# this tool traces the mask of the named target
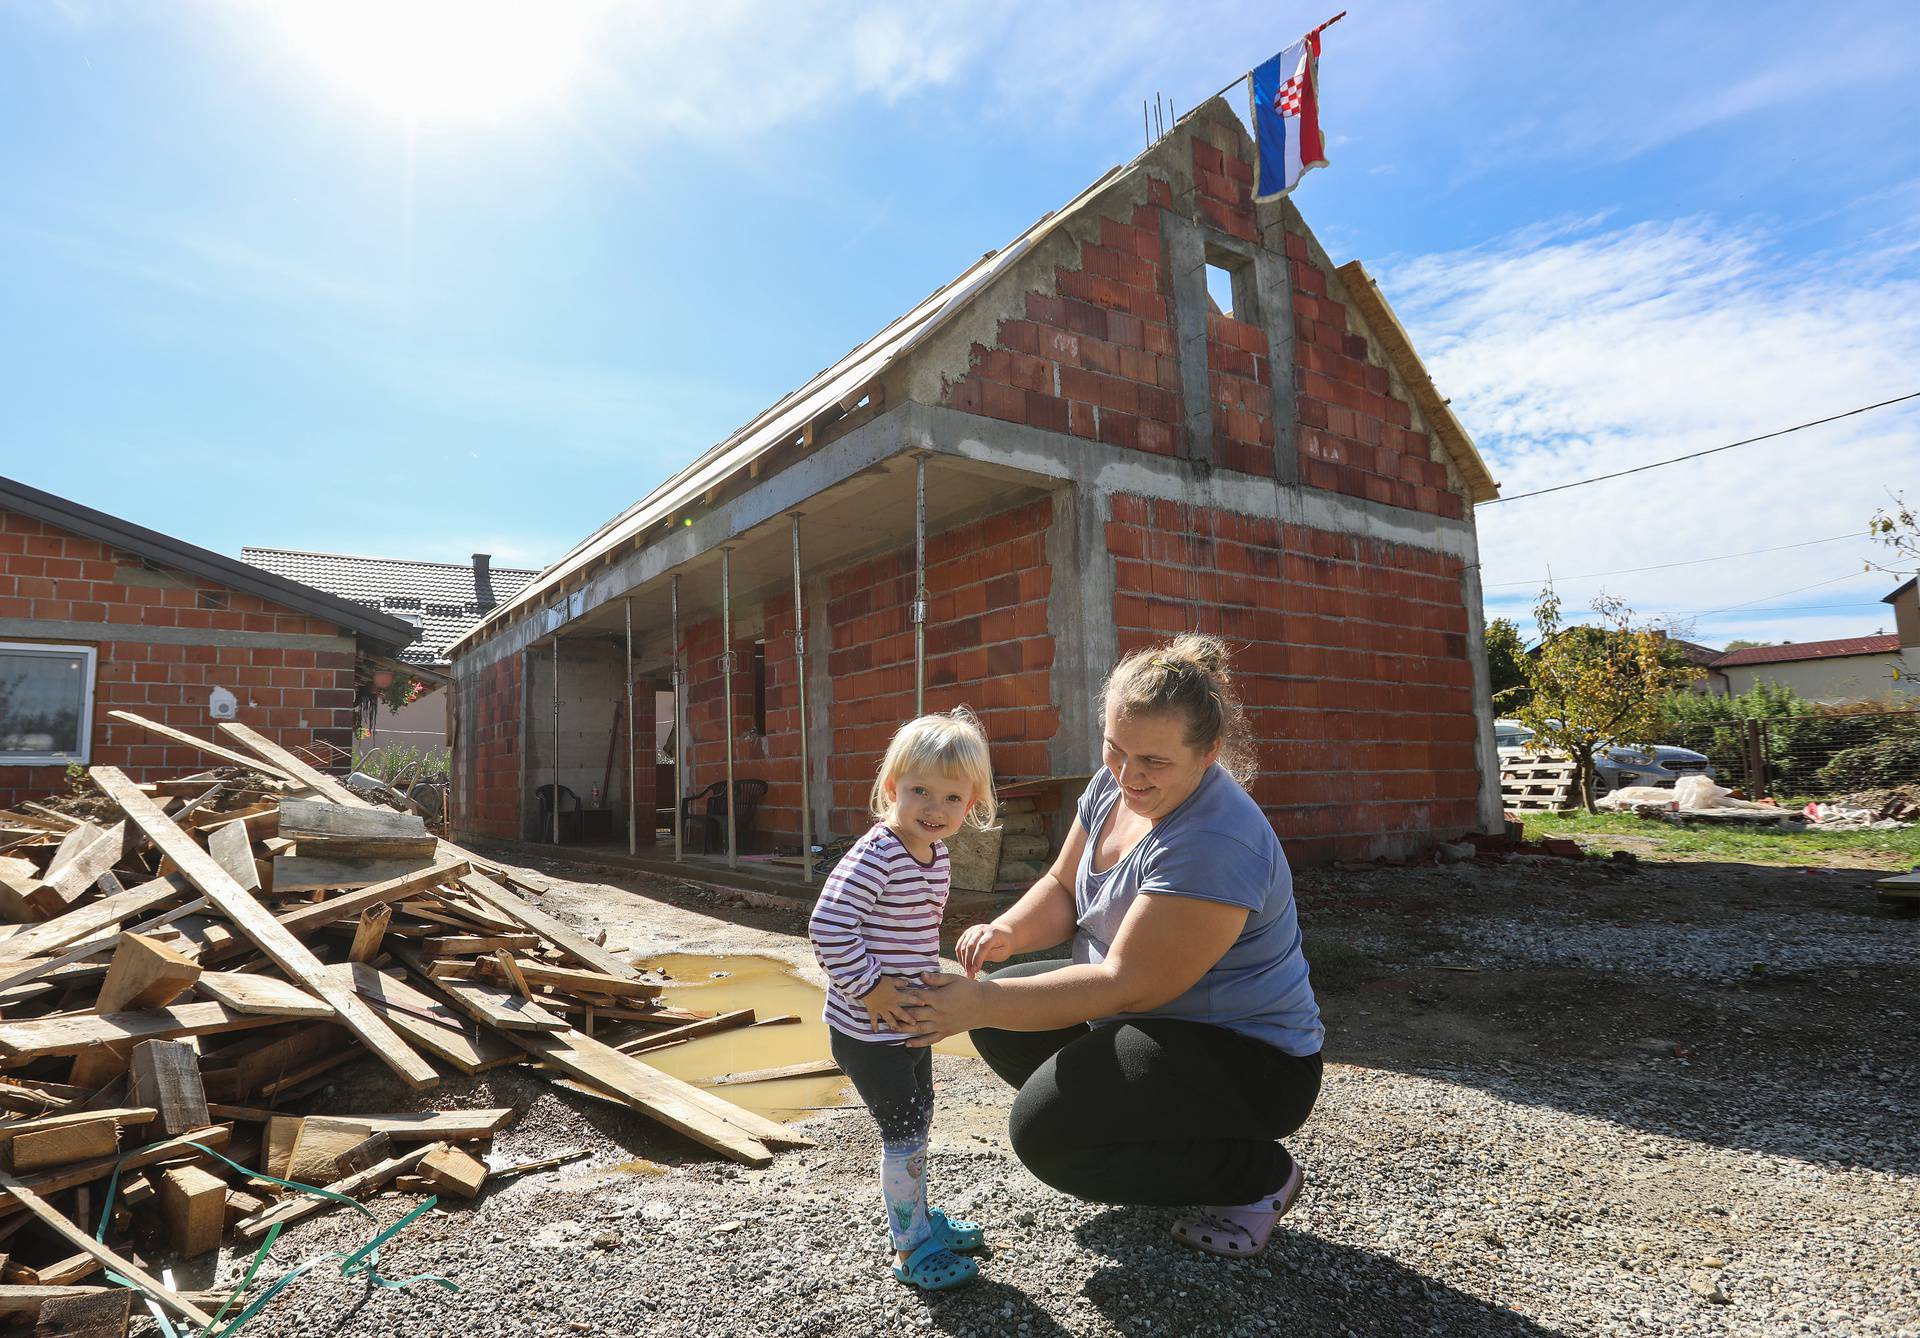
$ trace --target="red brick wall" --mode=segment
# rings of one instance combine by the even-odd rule
[[[460,745],[472,781],[465,814],[460,815],[462,831],[511,840],[522,838],[523,802],[520,729],[523,706],[522,656],[510,655],[481,671],[472,698],[472,718],[462,722]]]
[[[1236,681],[1258,744],[1262,772],[1252,789],[1296,861],[1395,854],[1475,827],[1479,779],[1474,756],[1475,721],[1459,560],[1428,551],[1124,495],[1114,499],[1106,534],[1116,561],[1115,613],[1122,653],[1193,627],[1225,637],[1236,651]]]
[[[124,709],[207,739],[216,736],[207,701],[214,686],[225,687],[239,699],[238,719],[290,749],[320,740],[345,749],[352,743],[354,653],[173,644],[141,639],[142,627],[338,636],[338,627],[199,577],[169,571],[164,585],[122,583],[121,574],[151,581],[136,558],[14,512],[0,510],[0,616],[98,624],[99,634],[74,643],[96,646],[98,658],[92,733],[92,763],[118,766],[140,781],[202,769],[213,761],[207,755],[107,717],[110,710]],[[65,788],[63,767],[0,767],[0,808]]]
[[[991,742],[995,775],[1004,779],[1041,776],[1050,772],[1047,743],[1058,729],[1059,715],[1051,700],[1050,672],[1055,648],[1046,623],[1052,572],[1045,555],[1045,534],[1053,513],[1050,499],[1042,499],[928,539],[927,710],[940,712],[965,703],[979,715]],[[912,548],[843,570],[832,579],[828,619],[835,632],[828,667],[833,693],[830,772],[833,792],[832,827],[843,834],[865,829],[869,791],[890,737],[913,713]]]

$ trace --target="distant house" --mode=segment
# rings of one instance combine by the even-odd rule
[[[362,666],[396,655],[411,637],[408,624],[373,609],[4,477],[0,479],[0,808],[64,789],[68,765],[114,765],[141,782],[198,771],[218,760],[112,715],[118,709],[211,741],[220,722],[241,722],[287,748],[329,763],[350,748],[356,701],[372,689]]]
[[[1725,653],[1711,663],[1711,672],[1725,680],[1724,692],[1741,695],[1762,681],[1781,684],[1810,701],[1829,702],[1882,699],[1913,700],[1920,695],[1920,580],[1909,580],[1882,600],[1895,608],[1896,633],[1745,648]]]
[[[241,555],[252,566],[311,586],[412,625],[417,635],[386,664],[373,666],[380,679],[413,680],[425,688],[415,700],[394,712],[377,700],[368,700],[361,717],[362,745],[404,744],[428,752],[443,752],[448,746],[445,698],[436,690],[447,682],[447,648],[474,627],[496,605],[511,598],[538,576],[538,569],[494,568],[489,554],[474,554],[470,563],[447,563],[246,546]]]

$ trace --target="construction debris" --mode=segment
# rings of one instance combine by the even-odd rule
[[[808,1139],[641,1060],[638,1054],[753,1019],[662,1007],[659,988],[626,961],[532,904],[539,891],[427,831],[421,817],[372,802],[240,724],[224,724],[217,744],[121,711],[116,717],[221,760],[220,768],[142,785],[110,766],[90,769],[93,791],[0,813],[0,1158],[0,1217],[8,1311],[63,1324],[62,1308],[85,1313],[86,1332],[123,1333],[129,1312],[111,1288],[75,1285],[102,1273],[129,1280],[151,1304],[203,1327],[226,1298],[171,1290],[154,1261],[258,1242],[271,1230],[338,1205],[280,1182],[358,1199],[391,1187],[474,1198],[494,1174],[527,1172],[541,1163],[491,1170],[482,1154],[513,1110],[418,1111],[303,1117],[297,1106],[341,1065],[372,1056],[419,1092],[457,1074],[522,1062],[554,1083],[642,1113],[729,1158],[756,1167]]]

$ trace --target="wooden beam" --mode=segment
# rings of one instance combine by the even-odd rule
[[[97,1046],[134,1043],[145,1040],[193,1036],[274,1025],[282,1019],[239,1014],[217,1003],[190,1003],[157,1010],[111,1014],[75,1014],[0,1024],[0,1052],[15,1059],[78,1054]]]
[[[223,761],[267,775],[275,779],[294,784],[301,783],[292,774],[270,763],[264,763],[257,758],[236,752],[209,740],[201,739],[184,732],[124,710],[109,711],[111,717],[140,727],[172,741],[198,750],[219,758]]]
[[[364,1123],[348,1118],[313,1116],[305,1119],[292,1149],[285,1178],[304,1184],[324,1184],[340,1178],[339,1157],[366,1139],[372,1132]]]
[[[381,945],[392,916],[392,905],[378,905],[369,908],[361,913],[348,955],[349,962],[368,963],[380,955]]]
[[[206,1125],[210,1118],[196,1049],[183,1041],[151,1039],[132,1048],[129,1096],[141,1105],[149,1105],[159,1111],[153,1124],[167,1136],[176,1136],[189,1129]]]
[[[470,1200],[477,1198],[488,1177],[489,1172],[487,1164],[464,1150],[442,1144],[418,1163],[417,1173],[432,1184],[434,1190]]]
[[[176,878],[158,878],[122,893],[78,907],[50,920],[34,925],[0,942],[0,963],[28,961],[122,922],[187,891],[186,880]]]
[[[331,801],[351,807],[376,807],[353,794],[344,784],[322,773],[272,741],[267,739],[240,722],[222,722],[218,727],[223,733],[236,740],[251,753],[267,762],[269,771],[284,776],[321,794]],[[260,761],[246,760],[242,764],[260,769]]]
[[[501,914],[541,936],[564,953],[594,970],[623,979],[637,979],[640,973],[632,966],[588,940],[563,922],[526,902],[479,873],[470,873],[460,879],[461,884],[470,893]]]
[[[267,975],[245,972],[205,972],[197,983],[200,991],[238,1013],[293,1018],[332,1018],[335,1012],[330,1005],[287,982]]]
[[[98,785],[121,805],[128,816],[233,923],[295,982],[308,986],[333,1006],[340,1020],[390,1068],[417,1089],[437,1085],[439,1075],[353,993],[328,979],[323,964],[171,821],[115,767],[94,767],[89,771]]]
[[[446,1146],[441,1143],[430,1143],[322,1187],[334,1194],[352,1198],[359,1198],[376,1190],[400,1174],[411,1171],[435,1149]],[[335,1207],[334,1201],[302,1196],[281,1202],[265,1212],[243,1220],[234,1227],[234,1236],[243,1243],[253,1244],[275,1224],[286,1225]]]
[[[231,1137],[231,1126],[217,1125],[192,1131],[180,1138],[167,1140],[121,1157],[108,1157],[21,1177],[23,1183],[45,1197],[111,1176],[118,1165],[123,1171],[131,1171],[164,1162],[204,1161],[205,1154],[189,1144],[197,1143],[216,1149],[224,1147]],[[21,1211],[21,1205],[15,1200],[0,1197],[0,1216],[11,1216]]]
[[[521,976],[531,984],[552,986],[565,990],[599,995],[643,999],[658,998],[663,987],[647,982],[617,977],[598,972],[556,967],[522,957],[514,960]],[[499,968],[491,961],[483,961],[478,964],[483,975],[492,976]]]
[[[421,816],[371,807],[365,804],[348,805],[305,799],[286,799],[279,803],[279,835],[301,841],[308,838],[331,839],[415,839],[429,836]]]
[[[224,1180],[197,1166],[185,1166],[168,1169],[159,1174],[157,1189],[163,1216],[168,1226],[169,1241],[174,1251],[183,1258],[194,1257],[218,1248],[225,1229],[227,1185]]]
[[[328,969],[338,978],[351,983],[363,998],[393,1026],[420,1047],[469,1076],[522,1060],[522,1052],[442,1001],[422,993],[395,974],[378,971],[368,963],[342,963]]]
[[[701,1084],[708,1087],[740,1085],[796,1078],[824,1076],[839,1074],[841,1070],[837,1062],[831,1059],[817,1059],[783,1066],[723,1075]]]
[[[171,1312],[182,1316],[197,1325],[211,1327],[213,1316],[173,1291],[122,1256],[80,1229],[11,1174],[0,1172],[0,1187],[12,1195],[13,1199],[69,1244],[91,1255],[138,1287]]]
[[[77,852],[70,861],[63,864],[57,859],[44,878],[46,884],[57,896],[60,904],[56,913],[75,902],[103,875],[107,874],[127,854],[127,829],[123,822],[100,831]]]
[[[154,939],[138,933],[124,933],[117,945],[94,1007],[103,1014],[164,1008],[193,986],[202,972],[197,962]]]
[[[208,839],[208,851],[213,858],[245,891],[254,892],[260,891],[261,883],[252,848],[252,838],[244,821],[235,820],[213,828]]]
[[[722,1031],[753,1024],[755,1016],[753,1008],[727,1012],[695,1022],[657,1032],[622,1043],[618,1048],[624,1054],[632,1055],[662,1048]]]
[[[413,893],[459,878],[470,868],[464,859],[442,861],[429,868],[416,871],[329,900],[298,908],[278,917],[282,927],[295,936],[302,937],[327,924],[356,916],[368,908],[401,900]]]
[[[362,888],[396,879],[422,869],[430,859],[429,855],[400,858],[369,858],[296,855],[279,855],[273,861],[273,884],[276,894],[309,891]]]
[[[12,1141],[12,1168],[22,1174],[95,1158],[115,1155],[118,1150],[118,1125],[111,1116],[101,1116],[18,1135]]]
[[[148,1123],[159,1113],[151,1107],[119,1107],[61,1114],[0,1125],[0,1143],[28,1134],[104,1118],[111,1119],[119,1126]]]

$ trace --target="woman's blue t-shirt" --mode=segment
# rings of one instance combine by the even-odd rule
[[[1295,1056],[1308,1056],[1321,1051],[1324,1034],[1298,927],[1290,870],[1276,834],[1257,803],[1216,763],[1188,799],[1149,830],[1132,849],[1103,874],[1092,870],[1101,831],[1121,792],[1116,778],[1102,767],[1079,800],[1078,817],[1089,837],[1076,875],[1076,931],[1072,959],[1082,964],[1102,962],[1134,898],[1142,893],[1200,898],[1245,908],[1250,913],[1237,940],[1191,990],[1159,1008],[1100,1021],[1149,1016],[1204,1022],[1250,1036]]]

